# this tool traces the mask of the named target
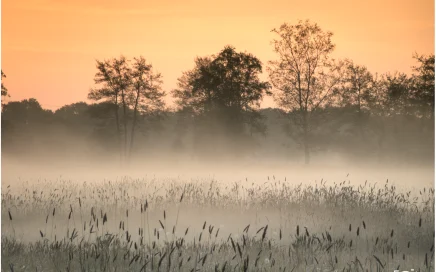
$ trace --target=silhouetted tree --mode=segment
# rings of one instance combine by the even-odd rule
[[[7,77],[6,76],[2,70],[1,73],[1,95],[2,101],[1,105],[3,106],[4,105],[3,100],[3,98],[9,96],[8,94],[8,90],[5,86],[3,82],[3,79]]]
[[[85,102],[76,102],[78,103],[74,103],[67,105],[63,106],[54,112],[55,116],[63,122],[69,123],[78,117],[79,117],[83,116],[87,114],[89,109],[89,105]]]
[[[131,72],[127,60],[123,55],[119,59],[115,58],[110,60],[100,61],[97,60],[97,67],[98,71],[95,76],[94,80],[96,84],[101,84],[101,88],[91,89],[88,95],[89,100],[110,102],[114,105],[113,107],[115,115],[116,127],[120,149],[120,158],[121,162],[126,155],[127,137],[127,101],[126,101],[128,89],[131,83]],[[122,136],[120,128],[119,107],[121,103],[123,116],[122,120],[124,131],[124,141],[122,145]]]
[[[113,64],[113,68],[115,72],[115,77],[114,79],[119,88],[121,96],[121,100],[123,112],[123,116],[124,140],[123,149],[124,157],[127,158],[127,112],[128,108],[127,101],[131,85],[131,80],[132,72],[127,59],[123,55],[118,59],[114,59]]]
[[[392,74],[388,73],[382,76],[382,85],[385,89],[384,91],[387,95],[387,108],[385,111],[389,116],[414,115],[416,108],[414,104],[412,99],[411,92],[412,83],[411,79],[407,74],[403,73],[396,72]]]
[[[38,101],[34,97],[29,99],[25,99],[21,101],[12,101],[4,106],[2,116],[7,120],[13,121],[14,124],[28,125],[36,123],[49,122],[52,116],[52,111],[43,109]]]
[[[66,105],[60,108],[54,112],[54,117],[60,126],[61,125],[66,126],[69,132],[69,133],[77,135],[83,137],[91,130],[94,125],[93,119],[91,118],[90,111],[90,105],[84,102],[71,103],[73,104]]]
[[[120,136],[118,133],[118,131],[113,129],[116,125],[116,119],[114,116],[114,104],[109,101],[104,102],[96,103],[88,105],[88,114],[92,121],[92,131],[90,137],[97,144],[101,146],[104,150],[111,151],[116,151],[120,154],[120,147],[116,145],[114,150],[114,142],[118,142]]]
[[[416,54],[413,57],[420,65],[412,67],[414,73],[412,77],[413,83],[412,96],[418,108],[418,111],[421,116],[429,118],[434,119],[434,115],[435,107],[434,105],[435,99],[434,95],[435,91],[435,58],[434,54],[427,55],[420,55]]]
[[[261,117],[258,112],[263,95],[268,94],[270,86],[269,83],[260,80],[259,76],[262,71],[262,64],[256,57],[248,53],[236,52],[235,48],[227,45],[223,50],[216,55],[195,59],[195,69],[183,73],[182,77],[178,78],[178,88],[172,91],[173,96],[176,100],[179,110],[183,109],[197,117],[197,124],[202,123],[206,130],[213,133],[218,133],[218,131],[224,129],[226,135],[236,139],[243,134],[247,125],[256,132],[258,132],[264,129],[259,121]]]
[[[410,131],[411,124],[421,122],[421,131],[426,125],[425,119],[434,119],[434,55],[422,56],[415,54],[414,58],[419,62],[419,66],[412,67],[414,74],[410,77],[403,73],[388,73],[381,76],[376,82],[375,88],[373,88],[373,94],[375,98],[370,102],[371,113],[374,117],[372,120],[374,130],[378,136],[379,149],[382,153],[383,145],[386,141],[388,132],[392,134],[393,139],[396,143],[396,148],[398,151],[407,149],[406,142],[414,142],[425,139],[422,135],[418,137],[418,133]],[[409,139],[404,138],[409,136]]]
[[[165,106],[163,99],[165,93],[162,89],[162,75],[153,71],[152,65],[147,63],[144,57],[140,56],[139,58],[134,58],[133,68],[131,73],[132,83],[132,91],[128,93],[130,97],[129,104],[133,106],[133,117],[129,153],[129,160],[130,160],[133,149],[135,130],[137,123],[138,112],[143,115],[151,115],[162,112]]]
[[[387,141],[389,134],[393,137],[395,137],[398,151],[401,149],[401,143],[398,138],[405,132],[403,131],[406,119],[406,117],[410,118],[414,116],[414,107],[411,101],[410,90],[411,79],[406,74],[397,72],[383,74],[374,81],[373,92],[375,99],[371,100],[370,106],[372,118],[372,129],[377,136],[378,150],[380,160],[385,150],[384,145]]]
[[[98,71],[95,77],[96,84],[102,84],[102,87],[98,89],[91,89],[88,96],[92,100],[105,102],[113,105],[115,116],[118,137],[121,149],[120,158],[129,161],[133,150],[135,131],[138,125],[138,116],[141,115],[142,117],[162,111],[164,107],[164,103],[162,99],[165,94],[161,89],[162,81],[162,75],[154,72],[152,65],[147,63],[144,57],[134,58],[133,64],[123,56],[118,59],[113,59],[102,62],[97,61],[97,65]],[[130,136],[130,144],[128,148],[128,126],[130,122],[130,117],[132,117]],[[120,118],[123,129],[121,134],[120,125]],[[122,112],[122,118],[118,117]],[[108,109],[106,107],[99,109]]]
[[[52,124],[53,118],[53,113],[49,110],[43,109],[38,101],[33,98],[20,101],[11,101],[3,106],[1,118],[2,132],[2,144],[8,143],[12,141],[24,148],[25,146],[29,145],[42,133]]]
[[[373,90],[374,86],[374,77],[365,66],[358,65],[347,59],[344,63],[344,72],[341,86],[339,90],[340,107],[351,107],[356,108],[356,123],[360,136],[363,137],[364,115],[367,115],[371,101],[375,99]]]
[[[8,95],[8,91],[4,84],[3,83],[3,78],[6,78],[6,76],[2,70],[1,73],[1,96],[6,96]]]
[[[97,64],[96,66],[98,70],[94,78],[95,84],[99,84],[103,85],[99,88],[94,88],[90,90],[88,95],[88,99],[96,101],[102,101],[114,106],[110,108],[112,108],[115,115],[118,144],[120,149],[120,160],[122,160],[122,154],[121,135],[119,123],[119,99],[120,87],[118,83],[115,79],[115,73],[113,69],[113,60],[108,60],[100,61],[96,60]]]
[[[306,165],[310,162],[310,133],[313,128],[311,119],[318,109],[331,103],[335,93],[335,89],[340,81],[340,67],[339,63],[335,63],[330,57],[335,47],[331,40],[333,33],[324,31],[315,23],[307,21],[300,21],[295,25],[284,24],[278,29],[271,30],[280,37],[273,40],[274,50],[278,55],[278,60],[270,61],[268,69],[271,82],[276,90],[275,95],[275,99],[279,106],[289,111],[297,111],[295,122],[302,131],[302,140],[304,148],[305,160]]]

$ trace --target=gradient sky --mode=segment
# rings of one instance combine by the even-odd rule
[[[309,19],[317,23],[324,29],[334,32],[333,41],[337,46],[334,55],[339,58],[349,57],[359,64],[365,65],[373,72],[384,72],[393,71],[410,72],[410,66],[415,64],[412,58],[414,51],[423,54],[434,53],[434,0],[369,0],[365,1],[343,0],[272,0],[264,1],[242,0],[190,0],[186,1],[170,0],[2,0],[2,55],[1,66],[7,77],[4,82],[11,96],[8,100],[19,100],[32,97],[37,98],[44,108],[56,109],[63,105],[80,101],[85,101],[96,71],[95,59],[118,57],[121,53],[128,57],[143,55],[164,76],[164,89],[169,91],[176,86],[177,79],[182,72],[193,67],[195,57],[218,53],[227,43],[235,46],[238,51],[247,51],[257,56],[264,63],[276,57],[269,42],[274,37],[270,30],[279,26],[284,22],[295,24],[300,19]],[[269,98],[264,100],[263,106],[274,106]]]

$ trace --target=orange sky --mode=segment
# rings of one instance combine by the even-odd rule
[[[412,56],[415,51],[422,54],[434,53],[434,0],[371,0],[365,1],[343,0],[272,0],[264,1],[242,0],[222,0],[218,1],[204,0],[51,0],[2,0],[2,41],[1,45],[2,55],[1,66],[7,77],[4,82],[11,96],[8,100],[19,100],[32,97],[37,98],[44,108],[56,109],[65,104],[86,100],[89,88],[93,86],[93,78],[96,71],[95,59],[117,57],[121,54],[131,57],[142,55],[164,76],[164,89],[169,91],[176,86],[176,81],[182,72],[193,67],[195,56],[202,56],[216,53],[229,43],[239,51],[247,51],[257,56],[264,64],[275,57],[270,42],[273,36],[269,31],[284,22],[295,23],[300,19],[309,19],[319,24],[323,29],[334,32],[333,40],[336,45],[335,57],[349,57],[359,64],[366,65],[372,72],[402,71],[407,73],[414,64]],[[264,100],[264,106],[272,106],[271,98]]]

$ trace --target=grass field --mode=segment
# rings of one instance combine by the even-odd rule
[[[388,181],[376,184],[350,185],[348,180],[327,185],[324,181],[308,184],[296,184],[274,176],[270,176],[261,181],[253,182],[248,179],[226,184],[212,179],[183,181],[159,178],[133,179],[127,178],[96,183],[77,183],[61,179],[49,181],[45,180],[2,186],[2,271],[390,271],[399,270],[434,271],[434,188],[421,188],[414,191],[401,191]]]

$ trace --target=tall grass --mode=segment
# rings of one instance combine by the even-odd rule
[[[293,185],[274,176],[258,183],[242,181],[228,185],[212,180],[208,181],[196,180],[181,182],[174,180],[139,180],[126,178],[100,183],[77,183],[65,180],[24,183],[2,193],[2,219],[10,225],[3,225],[2,240],[2,270],[7,271],[236,271],[391,271],[397,269],[434,272],[434,188],[423,188],[414,192],[401,192],[387,181],[381,186],[366,183],[357,187],[345,181],[328,185],[323,181],[309,185],[301,184]],[[74,220],[76,214],[80,215],[80,223]],[[52,224],[47,224],[50,216]]]

